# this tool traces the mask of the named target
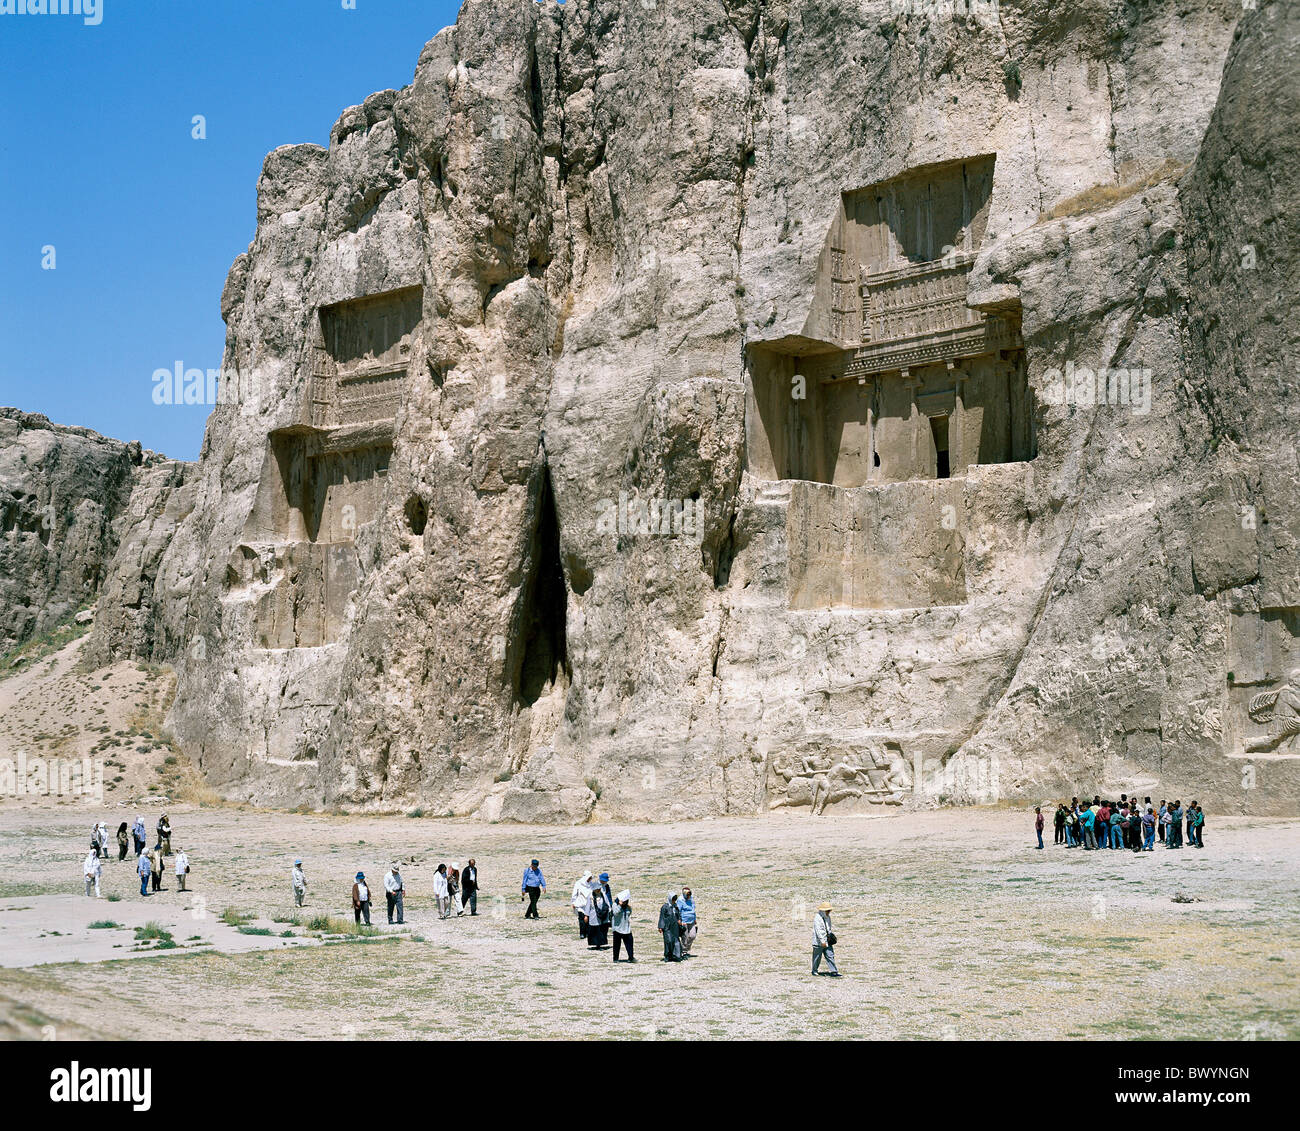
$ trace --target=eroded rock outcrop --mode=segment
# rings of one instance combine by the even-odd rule
[[[558,821],[854,808],[929,799],[1037,798],[1082,787],[1193,796],[1222,811],[1293,812],[1300,790],[1291,738],[1273,739],[1300,656],[1294,394],[1295,140],[1279,136],[1294,109],[1295,18],[1282,3],[1094,4],[1069,11],[1041,2],[961,14],[908,14],[909,4],[807,5],[711,0],[675,5],[475,0],[422,50],[412,84],[345,111],[325,147],[292,145],[268,155],[258,187],[258,231],[221,295],[233,396],[213,411],[200,463],[175,491],[153,493],[109,591],[133,615],[100,645],[168,657],[179,670],[174,731],[213,782],[237,797]],[[1249,276],[1234,266],[1246,244],[1256,249]]]
[[[0,407],[0,654],[34,636],[45,632],[96,600],[121,536],[118,520],[128,507],[136,483],[162,459],[138,444],[112,440],[85,428],[56,425],[43,416]]]

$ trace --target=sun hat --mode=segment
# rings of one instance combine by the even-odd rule
[[[828,912],[832,910],[832,906],[830,902],[824,902],[816,909],[820,912],[823,911]]]
[[[630,890],[626,889],[620,892],[616,898],[619,902],[624,902],[630,899]]]
[[[295,865],[300,865],[302,864],[302,860],[297,858],[294,862]]]
[[[355,879],[358,881],[364,880],[364,873],[359,871],[356,875]]]
[[[531,865],[535,867],[539,865],[539,860],[535,858],[531,860]]]
[[[599,877],[600,882],[604,883],[609,881],[609,874],[606,872],[602,872]]]

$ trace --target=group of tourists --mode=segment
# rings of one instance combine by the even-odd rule
[[[635,963],[631,893],[626,887],[614,895],[608,871],[595,875],[589,869],[575,882],[570,903],[577,919],[578,935],[591,950],[612,949],[612,961]],[[172,827],[166,813],[157,821],[155,843],[150,849],[144,820],[138,814],[132,823],[122,822],[118,830],[119,861],[125,860],[129,846],[135,849],[141,896],[166,890],[161,885],[167,856],[174,855],[174,868],[179,891],[185,891],[190,865],[184,849],[171,850]],[[699,918],[692,889],[686,885],[679,891],[670,889],[658,912],[657,929],[662,938],[664,963],[689,959],[699,932]],[[475,860],[471,857],[463,869],[456,863],[438,863],[432,883],[439,919],[478,914],[479,875]],[[840,977],[834,958],[835,935],[831,928],[831,904],[822,903],[814,916],[812,973]],[[96,897],[101,896],[102,860],[108,858],[108,827],[102,822],[92,826],[90,848],[84,862],[85,894]],[[405,884],[399,863],[393,862],[383,878],[388,924],[405,924]],[[547,889],[539,859],[533,858],[523,873],[520,902],[526,902],[525,919],[540,919],[537,902]],[[372,892],[364,872],[356,872],[351,895],[355,923],[371,924]],[[302,858],[294,861],[290,878],[295,907],[304,907],[308,882]],[[1198,819],[1189,824],[1189,843],[1200,844]],[[1183,815],[1176,801],[1169,812]],[[1042,822],[1039,814],[1040,848]],[[1062,827],[1058,811],[1058,834]]]
[[[126,860],[128,847],[133,847],[136,858],[136,872],[140,879],[140,895],[144,896],[164,890],[161,885],[167,857],[174,855],[174,871],[180,891],[185,891],[190,865],[188,855],[180,848],[173,854],[171,845],[172,829],[168,816],[164,813],[157,822],[155,845],[149,849],[144,818],[137,814],[132,824],[122,821],[116,835],[120,862]],[[107,824],[99,822],[92,826],[89,851],[83,862],[83,875],[86,896],[101,897],[102,860],[109,859]]]
[[[1054,815],[1055,844],[1085,849],[1128,849],[1135,852],[1153,851],[1156,838],[1166,848],[1175,849],[1187,846],[1203,848],[1204,812],[1195,800],[1184,806],[1180,799],[1171,801],[1161,800],[1157,807],[1148,796],[1140,802],[1121,793],[1119,801],[1105,800],[1096,794],[1091,803],[1073,797],[1069,803],[1059,802]],[[1041,807],[1035,807],[1035,824],[1038,849],[1042,849],[1045,819]]]
[[[439,920],[467,914],[477,916],[477,902],[479,889],[478,870],[474,859],[470,857],[463,871],[458,863],[438,863],[433,876],[432,884]],[[391,925],[404,925],[404,902],[405,886],[398,862],[393,862],[384,877],[383,883],[387,907],[387,922]],[[352,905],[355,923],[371,924],[371,891],[364,872],[358,871],[352,889]],[[296,860],[291,876],[296,906],[302,906],[307,886],[301,860]]]
[[[579,938],[584,939],[591,950],[611,949],[610,940],[612,935],[612,961],[620,962],[620,953],[626,952],[626,962],[635,963],[631,897],[630,888],[613,895],[608,871],[596,875],[586,870],[573,885],[571,906],[576,916]],[[691,957],[690,950],[698,934],[698,917],[691,889],[685,886],[681,893],[671,889],[660,909],[657,925],[663,944],[663,962],[677,962]],[[527,894],[529,875],[526,871],[524,891]],[[538,861],[533,861],[531,868],[536,870]],[[529,910],[535,910],[535,900]]]

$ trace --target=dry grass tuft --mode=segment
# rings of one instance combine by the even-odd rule
[[[1076,195],[1058,203],[1052,209],[1039,213],[1040,222],[1085,214],[1113,205],[1159,183],[1175,180],[1185,172],[1188,166],[1184,163],[1173,159],[1167,159],[1158,166],[1143,173],[1139,172],[1135,178],[1116,184],[1101,184],[1093,186]]]

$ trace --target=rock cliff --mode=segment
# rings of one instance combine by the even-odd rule
[[[1091,789],[1190,796],[1222,811],[1295,812],[1300,785],[1300,622],[1295,391],[1297,266],[1296,15],[1286,3],[1228,1],[985,4],[834,3],[472,0],[421,52],[412,83],[344,111],[326,147],[289,145],[268,155],[258,184],[256,236],[225,283],[226,386],[196,467],[150,474],[108,579],[94,654],[142,654],[177,666],[174,732],[212,782],[233,797],[550,821],[673,817],[1053,796]]]

